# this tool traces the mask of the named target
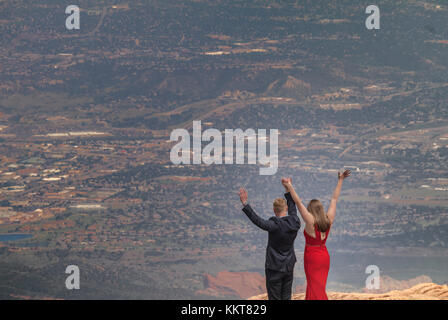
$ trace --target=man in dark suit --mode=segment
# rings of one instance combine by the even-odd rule
[[[290,300],[293,280],[293,271],[296,260],[294,249],[294,242],[301,225],[299,217],[297,215],[297,208],[289,192],[284,195],[286,199],[281,198],[275,199],[273,206],[275,216],[267,220],[259,217],[247,202],[248,198],[246,190],[242,188],[240,190],[240,199],[243,205],[243,211],[252,222],[260,228],[269,232],[266,254],[265,270],[266,278],[266,284],[269,300]],[[283,186],[288,179],[282,179]]]

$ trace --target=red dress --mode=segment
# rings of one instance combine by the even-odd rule
[[[325,243],[329,235],[330,227],[326,232],[325,240],[321,240],[321,232],[315,227],[315,232],[316,238],[314,238],[304,231],[305,241],[306,242],[304,256],[304,266],[307,282],[306,295],[305,300],[328,300],[328,298],[325,290],[330,264],[330,258]]]

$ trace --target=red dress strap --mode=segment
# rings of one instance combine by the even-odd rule
[[[316,225],[314,225],[315,232],[315,236],[317,240],[318,240],[320,245],[322,245],[321,233],[318,229]]]

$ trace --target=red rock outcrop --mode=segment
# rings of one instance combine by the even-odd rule
[[[208,274],[204,274],[204,285],[206,289],[198,291],[198,293],[217,297],[224,296],[228,296],[245,299],[252,296],[265,292],[266,292],[265,279],[261,274],[249,272],[237,272],[221,271],[215,276]]]

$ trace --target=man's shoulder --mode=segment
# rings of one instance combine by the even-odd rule
[[[296,225],[299,229],[301,225],[301,223],[299,217],[296,215],[288,215],[287,217],[283,217],[284,220],[285,218],[285,222],[286,222],[290,225],[294,226],[295,229]]]
[[[286,215],[288,216],[279,217],[273,216],[268,219],[274,221],[276,222],[287,221],[295,221],[293,222],[299,221],[300,223],[300,220],[297,215]]]

